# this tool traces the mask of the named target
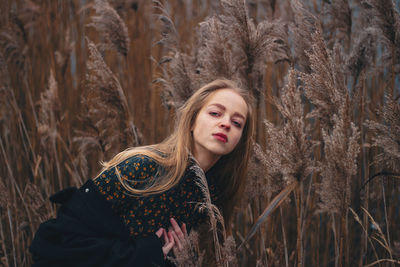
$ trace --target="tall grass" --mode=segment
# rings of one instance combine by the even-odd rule
[[[244,1],[240,0],[196,1],[97,0],[85,2],[75,0],[63,1],[5,0],[0,2],[0,257],[2,266],[29,266],[32,262],[28,248],[35,232],[41,222],[55,215],[55,207],[47,201],[50,195],[67,186],[79,186],[86,180],[95,176],[101,168],[99,162],[130,146],[159,142],[171,132],[176,109],[200,86],[218,77],[226,77],[237,81],[256,98],[257,130],[245,194],[235,211],[233,233],[225,233],[214,206],[207,200],[200,206],[209,211],[210,225],[189,236],[186,253],[177,256],[174,262],[183,266],[206,266],[210,264],[225,266],[392,266],[400,264],[400,215],[399,211],[400,175],[400,21],[398,1],[352,0],[320,0]],[[208,234],[214,242],[212,246],[203,245]],[[201,184],[206,193],[207,184]]]

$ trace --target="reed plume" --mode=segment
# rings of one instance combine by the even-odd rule
[[[314,143],[310,138],[310,130],[307,125],[305,112],[301,97],[300,89],[297,85],[296,73],[292,68],[288,74],[288,81],[286,86],[282,90],[280,99],[275,98],[274,103],[282,116],[284,123],[281,129],[274,127],[272,123],[265,121],[266,126],[267,146],[268,169],[268,178],[271,179],[270,184],[284,185],[280,190],[283,192],[288,188],[292,188],[288,192],[283,194],[286,199],[291,191],[295,190],[296,199],[297,229],[297,250],[298,266],[303,265],[303,222],[304,218],[303,213],[303,194],[301,191],[306,178],[314,171],[313,149]],[[281,199],[278,203],[280,204],[283,200]],[[271,180],[279,178],[280,180]],[[269,208],[269,205],[264,212]]]
[[[263,149],[258,143],[254,143],[253,146],[252,151],[249,162],[248,171],[247,181],[245,187],[244,196],[241,202],[242,205],[245,206],[253,199],[258,199],[266,194],[266,190],[269,197],[278,190],[284,186],[279,183],[272,183],[272,181],[281,181],[281,179],[275,179],[271,177],[267,180],[267,174],[271,176],[272,171],[267,167],[272,165],[267,165],[269,159]]]
[[[400,103],[398,99],[396,100],[389,94],[385,97],[386,101],[386,104],[378,110],[378,115],[382,122],[367,120],[364,124],[373,135],[373,141],[372,145],[380,148],[384,151],[377,155],[374,160],[374,164],[377,166],[383,166],[396,173],[400,173]]]
[[[350,206],[351,188],[351,178],[357,173],[357,157],[360,149],[358,144],[359,138],[359,132],[356,126],[352,122],[349,126],[343,118],[343,114],[335,115],[333,119],[335,123],[331,134],[329,134],[324,130],[322,131],[325,157],[319,167],[322,180],[321,186],[318,192],[321,198],[320,210],[324,212],[342,214],[346,213],[349,206]]]
[[[100,148],[100,153],[107,158],[130,146],[136,146],[142,143],[142,136],[134,124],[131,117],[128,104],[120,84],[117,78],[112,72],[104,61],[95,44],[88,40],[89,58],[87,62],[87,72],[84,84],[84,92],[81,99],[83,108],[81,117],[87,128],[83,131],[80,131],[81,136],[73,139],[81,145],[79,158],[84,161],[86,153],[90,151],[85,149],[97,147]],[[85,161],[81,163],[85,166]]]
[[[171,17],[168,2],[167,0],[164,4],[159,1],[154,1],[155,9],[160,13],[158,17],[161,23],[161,33],[162,39],[157,42],[157,44],[161,44],[169,51],[167,55],[163,56],[158,63],[162,70],[162,78],[155,79],[154,82],[158,82],[163,86],[163,90],[161,94],[161,98],[164,105],[168,108],[179,108],[188,99],[199,86],[199,84],[195,82],[196,70],[194,58],[183,51],[179,34]],[[165,66],[166,63],[169,66]]]
[[[257,97],[260,92],[264,92],[264,82],[263,78],[265,74],[266,62],[272,62],[277,63],[283,61],[291,61],[290,53],[287,42],[287,34],[285,26],[282,22],[276,21],[269,21],[265,20],[255,25],[252,19],[250,19],[245,1],[239,0],[221,0],[221,9],[222,13],[219,17],[225,29],[225,33],[231,41],[230,44],[235,57],[233,62],[237,67],[237,75],[243,87],[254,92]]]
[[[30,0],[23,0],[20,11],[19,9],[18,12],[18,19],[20,19],[23,26],[26,32],[33,35],[37,27],[37,24],[42,17],[41,16],[42,11],[40,6],[32,1]]]
[[[93,6],[96,12],[96,16],[92,16],[92,22],[87,25],[89,27],[94,27],[100,34],[104,41],[97,44],[100,51],[106,50],[111,48],[114,49],[122,55],[126,57],[128,53],[130,41],[127,27],[124,22],[112,6],[108,2],[107,0],[95,0],[94,4]]]
[[[352,11],[349,4],[349,0],[333,0],[330,2],[328,2],[328,6],[325,17],[329,17],[329,19],[325,26],[330,35],[330,39],[327,45],[333,45],[337,42],[341,44],[347,51],[349,51],[351,39],[353,22],[352,21]]]
[[[314,169],[314,165],[312,157],[312,149],[314,144],[309,137],[310,129],[308,128],[300,91],[296,84],[296,72],[291,69],[288,75],[288,82],[286,87],[282,90],[281,99],[275,98],[274,102],[276,106],[283,118],[284,123],[281,129],[275,127],[270,121],[265,121],[266,126],[267,144],[267,164],[268,176],[271,180],[270,184],[281,185],[286,185],[295,182],[302,182]]]
[[[259,96],[264,90],[264,79],[266,63],[271,62],[291,61],[287,40],[286,26],[282,23],[277,21],[262,21],[256,25],[250,18],[244,0],[227,0],[221,2],[221,9],[217,14],[200,23],[196,38],[198,44],[194,45],[191,54],[184,53],[180,45],[179,36],[170,16],[167,8],[157,1],[157,9],[161,10],[160,20],[163,22],[162,39],[159,43],[163,44],[169,49],[171,54],[162,58],[160,63],[168,63],[168,69],[163,68],[163,78],[155,80],[163,83],[164,89],[163,99],[167,106],[179,106],[199,87],[217,78],[223,77],[234,80],[239,83],[242,87],[252,91]]]
[[[0,47],[6,62],[10,65],[14,67],[16,71],[25,72],[26,44],[26,38],[25,33],[22,25],[18,21],[17,17],[13,16],[14,23],[10,23],[6,26],[1,29],[0,34]]]
[[[192,230],[189,234],[184,240],[182,244],[183,247],[182,250],[175,250],[174,255],[176,257],[168,257],[169,260],[177,266],[186,267],[199,267],[203,266],[204,251],[201,251],[199,245],[199,235],[196,231]]]
[[[382,34],[383,40],[386,44],[389,49],[390,57],[395,60],[395,64],[400,64],[400,16],[399,12],[396,8],[395,3],[391,0],[364,0],[361,2],[367,17],[371,19],[370,24],[380,30]]]
[[[223,254],[219,234],[222,234],[222,239],[226,241],[226,235],[224,219],[220,211],[217,206],[212,203],[211,198],[210,192],[208,186],[207,180],[205,176],[204,171],[200,168],[198,164],[194,164],[191,169],[196,175],[196,185],[200,188],[203,195],[203,202],[198,203],[198,208],[200,212],[205,212],[209,219],[209,223],[210,231],[212,231],[214,248],[215,253],[216,261],[219,266],[225,266],[226,259],[223,258]],[[197,160],[192,157],[195,161]]]
[[[40,139],[41,153],[44,159],[44,167],[47,171],[49,176],[57,179],[59,188],[63,188],[61,167],[59,157],[57,142],[59,135],[58,131],[59,123],[60,103],[58,95],[58,85],[55,79],[53,69],[51,69],[48,81],[48,88],[40,95],[37,131]],[[50,158],[54,159],[56,171],[52,173],[52,166]],[[50,185],[49,181],[47,181]]]
[[[319,25],[316,30],[312,35],[312,46],[311,51],[307,53],[309,57],[311,73],[301,73],[300,78],[304,85],[305,95],[315,107],[313,111],[307,115],[310,118],[320,119],[322,128],[327,130],[332,129],[335,123],[333,117],[334,113],[338,115],[341,108],[346,109],[346,110],[343,114],[349,119],[350,109],[349,105],[350,99],[345,83],[345,78],[344,73],[341,67],[344,63],[344,59],[340,56],[340,49],[337,44],[332,51],[327,48],[322,35],[322,30]]]
[[[337,42],[332,50],[328,49],[323,38],[321,26],[317,24],[316,30],[312,35],[312,49],[308,53],[311,72],[299,74],[304,86],[305,94],[315,108],[308,116],[321,122],[324,156],[320,162],[321,183],[320,188],[317,192],[321,196],[320,210],[331,214],[333,222],[333,229],[335,240],[335,264],[339,266],[343,264],[343,257],[347,266],[349,258],[346,241],[348,224],[347,220],[351,194],[351,178],[357,173],[357,159],[359,151],[359,133],[357,128],[352,122],[352,102],[346,86],[346,79],[342,67],[344,63],[340,50],[340,46]],[[340,220],[335,220],[337,215]]]
[[[60,104],[58,96],[58,86],[54,76],[54,72],[51,68],[48,83],[48,89],[41,93],[40,98],[39,106],[40,106],[38,116],[39,121],[38,130],[39,135],[42,136],[41,143],[44,147],[45,152],[48,143],[54,143],[57,135],[57,114],[60,110]]]
[[[65,37],[61,47],[55,52],[55,58],[57,65],[61,70],[61,74],[65,75],[70,57],[72,52],[75,45],[75,41],[71,41],[71,32],[70,27],[68,27],[65,32]]]
[[[234,59],[234,52],[230,47],[230,39],[226,27],[222,25],[219,16],[214,16],[207,19],[199,24],[199,41],[200,43],[197,54],[198,66],[198,72],[204,82],[210,82],[220,77],[233,77],[239,67]]]
[[[352,84],[356,84],[362,72],[367,69],[373,64],[376,53],[376,48],[378,36],[378,32],[376,28],[372,27],[368,27],[368,28],[362,31],[356,38],[353,46],[347,60],[346,65],[347,69],[349,70],[352,75],[354,80]]]
[[[311,39],[311,35],[315,30],[316,27],[315,24],[318,20],[311,12],[307,10],[299,0],[292,0],[290,1],[294,16],[294,23],[290,25],[290,31],[293,36],[293,41],[296,45],[294,47],[294,61],[298,64],[301,71],[308,73],[311,71],[309,58],[306,52],[310,52],[312,43]]]

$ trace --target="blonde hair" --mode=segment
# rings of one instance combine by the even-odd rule
[[[217,183],[221,189],[220,201],[216,204],[222,208],[225,219],[227,224],[233,209],[235,195],[244,187],[244,184],[251,145],[251,139],[253,131],[253,100],[251,95],[245,90],[238,87],[233,81],[218,79],[202,87],[193,94],[178,111],[177,122],[174,130],[172,134],[162,142],[154,145],[130,148],[118,154],[108,162],[103,163],[103,168],[101,173],[106,170],[116,166],[121,162],[135,155],[143,155],[151,158],[161,165],[166,172],[143,189],[136,189],[132,187],[117,174],[121,184],[130,192],[135,195],[145,196],[164,192],[178,184],[186,169],[193,143],[193,138],[191,133],[191,129],[196,119],[199,112],[214,92],[221,89],[230,89],[236,92],[244,99],[248,106],[248,112],[246,122],[239,142],[232,152],[221,157],[218,161],[212,168]],[[116,173],[118,174],[118,170],[116,167]]]

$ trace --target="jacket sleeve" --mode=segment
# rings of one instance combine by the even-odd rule
[[[63,266],[97,266],[101,267],[116,266],[165,266],[161,240],[154,234],[148,237],[138,238],[131,238],[120,218],[115,215],[108,202],[101,195],[90,179],[79,189],[74,188],[61,191],[50,198],[53,202],[62,204],[57,213],[57,218],[49,220],[41,224],[34,238],[30,247],[34,263],[32,267]]]

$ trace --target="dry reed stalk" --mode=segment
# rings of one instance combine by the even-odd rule
[[[378,232],[378,237],[381,239],[377,239],[374,235],[372,238],[368,235],[366,230],[358,216],[355,211],[351,208],[349,208],[353,215],[356,221],[359,223],[363,230],[367,235],[369,243],[370,243],[375,255],[376,259],[376,261],[370,264],[363,266],[372,266],[380,263],[381,262],[385,262],[400,263],[400,261],[398,261],[394,260],[392,256],[392,252],[391,248],[384,235],[379,225],[374,219],[371,215],[366,209],[362,207],[363,212],[365,213],[370,220],[373,225]],[[373,239],[379,243],[389,254],[390,255],[390,259],[379,259],[377,252],[374,245],[372,241],[372,239]]]
[[[44,154],[48,154],[47,158],[48,157],[54,157],[55,161],[57,178],[58,180],[58,188],[63,188],[61,169],[57,151],[57,138],[58,132],[57,127],[59,119],[58,118],[58,114],[60,110],[60,104],[58,96],[58,86],[54,76],[54,72],[51,68],[48,83],[48,89],[41,93],[40,97],[39,106],[40,106],[38,120],[38,128],[37,130],[40,137],[40,144],[42,148]],[[49,169],[52,167],[48,166],[47,168]]]
[[[85,90],[81,99],[83,107],[83,113],[82,118],[86,126],[86,131],[80,131],[81,137],[75,137],[74,141],[80,143],[80,149],[78,157],[81,161],[80,165],[83,169],[83,177],[87,177],[87,173],[85,155],[96,147],[100,148],[100,160],[103,160],[130,146],[136,146],[142,143],[142,137],[138,130],[133,123],[129,110],[128,104],[120,84],[117,78],[108,67],[103,58],[97,49],[94,43],[87,39],[89,54],[89,59],[87,62],[87,72],[84,86]]]
[[[95,0],[93,7],[96,11],[97,16],[92,16],[92,23],[87,24],[87,27],[94,27],[100,34],[104,41],[97,44],[97,48],[101,51],[103,51],[111,48],[114,49],[122,55],[126,57],[128,53],[130,40],[129,38],[128,29],[124,22],[112,6],[108,2],[107,0]]]
[[[333,214],[339,214],[339,220],[335,220],[333,230],[335,238],[336,257],[335,266],[341,266],[344,252],[345,264],[349,264],[347,249],[346,235],[347,229],[347,208],[350,203],[350,195],[351,193],[350,182],[351,177],[357,173],[357,158],[359,151],[358,138],[359,140],[359,133],[357,128],[351,121],[351,104],[350,97],[345,84],[345,77],[341,67],[344,64],[337,44],[331,52],[327,47],[322,36],[321,26],[317,25],[316,31],[312,35],[312,43],[311,50],[306,54],[309,56],[311,72],[300,74],[301,79],[305,85],[305,93],[310,102],[314,104],[315,108],[307,117],[320,119],[322,128],[325,155],[320,164],[321,175],[322,179],[321,188],[318,192],[322,201],[320,205],[321,211],[329,212],[334,220],[335,218]]]
[[[306,124],[304,111],[304,107],[302,101],[300,91],[296,84],[296,71],[290,70],[288,76],[288,85],[282,90],[281,99],[274,98],[274,103],[282,116],[285,122],[281,130],[274,127],[272,123],[265,121],[266,129],[267,143],[266,160],[268,184],[280,186],[279,191],[290,185],[291,190],[287,191],[286,189],[282,192],[286,191],[282,198],[287,197],[291,191],[295,189],[294,185],[300,184],[300,189],[302,182],[314,171],[312,153],[314,143],[309,140],[309,130]],[[303,213],[304,206],[303,193],[297,190],[296,196],[297,214],[297,241],[298,265],[301,266],[303,262],[302,257],[302,237],[305,231],[302,228],[304,218]],[[269,213],[265,213],[267,208],[256,224],[259,225],[262,221],[266,219]]]
[[[223,29],[222,34],[227,35],[227,39],[231,40],[232,51],[234,56],[233,62],[226,62],[227,64],[232,63],[236,66],[236,75],[239,79],[243,87],[253,92],[259,102],[261,101],[260,96],[262,96],[265,89],[264,84],[264,79],[266,64],[267,61],[277,63],[283,61],[291,61],[290,52],[287,43],[287,35],[285,25],[278,21],[269,21],[265,20],[260,22],[256,25],[249,16],[247,7],[244,0],[221,0],[222,13],[219,17],[220,22]]]
[[[237,259],[236,256],[236,246],[233,237],[226,237],[225,225],[223,217],[218,207],[213,204],[212,203],[207,181],[203,170],[196,164],[190,168],[196,173],[196,183],[202,191],[203,195],[203,202],[198,204],[198,207],[201,212],[205,211],[209,218],[210,230],[213,234],[213,239],[216,261],[217,266],[236,266]],[[222,236],[223,243],[221,243],[219,235],[221,234]]]
[[[199,86],[195,81],[196,72],[195,61],[193,57],[184,52],[178,31],[175,26],[170,13],[170,7],[167,0],[164,5],[159,1],[153,1],[156,10],[161,13],[157,16],[162,24],[161,34],[162,39],[156,43],[163,45],[169,52],[159,60],[159,64],[162,68],[162,78],[155,79],[154,82],[159,82],[163,86],[163,90],[161,96],[163,104],[168,108],[178,108],[188,99]],[[162,65],[168,62],[168,68]]]
[[[188,267],[198,267],[202,266],[203,262],[204,255],[205,251],[200,251],[199,244],[199,237],[196,231],[192,230],[188,236],[185,239],[182,245],[183,246],[182,250],[175,250],[174,257],[168,257],[169,260],[177,266]]]

